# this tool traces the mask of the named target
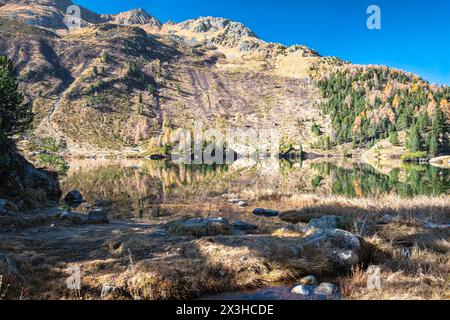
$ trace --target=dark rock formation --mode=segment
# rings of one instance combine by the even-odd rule
[[[23,209],[46,206],[54,204],[58,202],[61,196],[61,192],[56,174],[48,172],[44,170],[36,168],[19,154],[15,151],[9,150],[4,153],[2,151],[2,162],[0,165],[0,198],[9,200],[13,202],[20,208],[17,209]]]

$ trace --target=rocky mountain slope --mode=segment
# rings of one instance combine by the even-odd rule
[[[287,46],[264,42],[243,24],[222,18],[204,17],[179,23],[162,23],[143,10],[139,9],[115,15],[101,15],[82,8],[81,16],[83,29],[67,30],[65,12],[71,1],[40,0],[36,1],[14,0],[0,5],[0,54],[5,54],[12,58],[20,74],[22,87],[31,101],[37,116],[35,134],[40,137],[51,136],[64,141],[72,152],[82,154],[84,150],[121,149],[147,145],[160,146],[173,143],[173,132],[178,128],[190,128],[194,121],[202,121],[204,128],[278,128],[288,144],[301,145],[308,149],[317,144],[318,137],[312,128],[320,128],[320,134],[334,140],[337,127],[331,116],[319,106],[325,96],[317,85],[317,80],[329,79],[334,71],[352,66],[336,58],[322,57],[315,51],[304,46]],[[403,84],[409,86],[420,80],[415,77],[407,77]],[[358,72],[364,74],[365,66]]]

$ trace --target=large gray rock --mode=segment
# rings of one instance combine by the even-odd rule
[[[109,223],[109,220],[107,214],[101,209],[94,209],[96,210],[91,210],[88,215],[88,221],[86,221],[90,224],[105,224]]]
[[[329,283],[322,283],[314,289],[314,294],[320,298],[325,299],[334,299],[338,297],[339,295],[339,289],[336,285]]]
[[[300,280],[300,284],[305,285],[317,285],[318,283],[317,279],[312,275],[304,277]]]
[[[234,230],[247,231],[253,231],[258,229],[258,226],[255,225],[244,221],[243,221],[240,220],[236,221],[231,225]]]
[[[171,235],[182,236],[186,236],[203,237],[207,236],[228,235],[232,234],[232,229],[227,220],[223,218],[184,218],[184,219],[173,221],[168,223],[167,226],[168,231]]]
[[[98,210],[94,210],[90,211],[88,215],[74,212],[65,212],[60,215],[60,220],[64,221],[68,221],[74,224],[100,224],[109,223],[109,220],[105,212],[100,209],[96,209]]]
[[[330,262],[335,270],[343,270],[348,271],[354,266],[362,262],[365,256],[363,250],[362,239],[347,231],[335,229],[321,229],[304,239],[304,243],[308,246],[320,250],[326,254],[329,262]]]
[[[306,297],[309,297],[313,295],[316,287],[315,285],[298,285],[291,290],[292,293]]]
[[[253,214],[257,216],[268,217],[275,217],[279,216],[280,213],[278,211],[274,210],[267,209],[261,208],[257,208],[253,210]]]
[[[351,230],[353,225],[352,223],[352,219],[348,217],[334,216],[323,216],[323,217],[310,220],[308,225],[309,227],[313,227],[319,229],[340,229],[349,231]]]
[[[22,210],[39,207],[55,205],[60,198],[61,194],[57,177],[52,173],[37,169],[14,150],[0,150],[4,160],[4,164],[0,166],[0,198],[7,199],[22,199],[15,203]]]
[[[78,206],[82,203],[84,202],[83,196],[82,195],[80,191],[76,190],[72,190],[65,196],[64,200],[66,204],[72,207],[73,206]]]
[[[76,224],[87,224],[88,222],[88,218],[86,215],[78,213],[72,212],[65,212],[61,214],[60,219],[60,220],[64,221],[68,221],[73,223]]]

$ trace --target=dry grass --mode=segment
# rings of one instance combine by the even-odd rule
[[[390,215],[402,221],[407,221],[424,220],[436,222],[447,223],[450,221],[450,201],[448,196],[434,197],[422,196],[409,199],[394,195],[389,195],[371,198],[357,198],[353,199],[341,196],[327,196],[325,197],[312,194],[304,194],[288,197],[283,197],[277,201],[277,208],[281,211],[300,211],[310,217],[319,217],[325,215],[347,216],[374,221],[381,218],[385,215]],[[259,206],[269,205],[274,205],[269,201],[263,201]]]
[[[354,270],[349,277],[342,279],[341,283],[345,299],[373,300],[371,299],[396,300],[431,299],[435,300],[450,299],[450,244],[448,240],[450,236],[450,229],[430,230],[416,223],[392,223],[379,228],[374,235],[366,237],[366,241],[374,245],[377,249],[377,253],[374,258],[373,263],[381,268],[381,290],[367,290],[367,273],[359,268]]]
[[[117,284],[134,299],[183,299],[199,297],[204,294],[243,290],[263,287],[297,280],[300,276],[313,273],[318,275],[331,272],[331,267],[327,262],[325,255],[319,252],[306,249],[299,246],[298,238],[280,238],[265,236],[261,238],[251,237],[220,237],[200,239],[188,244],[181,249],[181,256],[167,257],[161,260],[157,259],[150,259],[141,261],[122,275]],[[298,247],[298,254],[289,252],[288,247]]]
[[[13,237],[0,234],[0,251],[9,253],[16,262],[19,270],[27,279],[26,290],[3,277],[0,293],[2,298],[15,299],[23,298],[46,299],[98,299],[103,286],[112,285],[118,289],[106,299],[183,299],[194,298],[207,294],[274,286],[280,283],[294,283],[302,276],[312,274],[318,275],[335,274],[323,254],[302,244],[301,238],[307,236],[301,228],[279,229],[287,224],[277,219],[254,218],[250,213],[244,217],[242,212],[239,218],[255,223],[264,234],[245,237],[237,236],[221,236],[196,239],[192,237],[152,237],[149,233],[159,226],[138,230],[128,227],[106,226],[101,233],[94,226],[86,233],[76,228],[56,228],[56,233],[48,233],[48,240],[24,241],[19,232]],[[368,226],[359,234],[375,251],[371,256],[370,264],[381,267],[382,290],[367,290],[367,272],[361,266],[348,275],[340,274],[341,285],[345,299],[449,299],[450,249],[450,232],[448,228],[432,229],[423,224],[423,220],[444,223],[449,221],[448,201],[445,197],[432,199],[424,197],[412,200],[389,197],[377,199],[349,199],[338,197],[321,197],[313,194],[275,199],[268,199],[254,204],[259,206],[304,212],[309,216],[335,215],[357,217]],[[66,289],[64,280],[68,277],[67,268],[75,263],[82,268],[82,291],[76,294]],[[378,220],[386,213],[398,218],[387,224],[378,224]],[[68,240],[56,240],[72,229],[74,235]],[[73,248],[77,248],[75,259]]]

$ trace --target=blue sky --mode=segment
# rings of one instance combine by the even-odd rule
[[[316,0],[188,0],[184,1],[176,0],[75,0],[73,1],[98,13],[115,13],[134,8],[143,8],[163,22],[170,20],[176,22],[207,15],[229,18],[243,23],[251,29],[263,40],[287,45],[296,44],[303,44],[315,49],[323,55],[338,56],[347,61],[364,64],[382,64],[413,72],[434,83],[450,85],[450,0]],[[366,26],[367,15],[366,10],[370,4],[376,4],[381,8],[382,30],[369,30]]]

